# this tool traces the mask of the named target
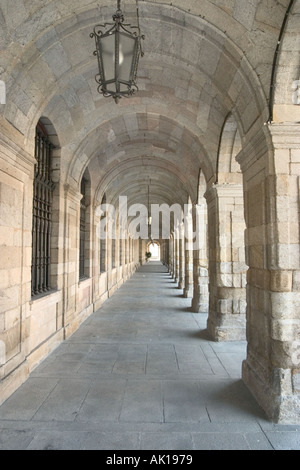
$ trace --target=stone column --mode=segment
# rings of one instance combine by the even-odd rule
[[[138,239],[137,241],[139,244],[139,259],[140,265],[142,265],[146,263],[146,257],[145,255],[147,247],[147,241],[142,239]]]
[[[180,267],[179,256],[179,248],[180,240],[179,233],[179,229],[176,229],[174,233],[174,262],[175,266],[174,273],[174,277],[175,283],[178,283],[179,281],[179,271]]]
[[[247,267],[245,263],[244,233],[245,227],[242,185],[228,184],[221,185],[213,185],[205,194],[208,206],[209,257],[209,291],[210,295],[209,302],[209,315],[207,327],[210,334],[215,341],[232,341],[245,339],[246,317],[246,275]]]
[[[169,270],[171,277],[173,277],[174,271],[174,238],[172,233],[170,237],[169,248]]]
[[[169,264],[169,243],[165,240],[161,240],[161,260],[168,268]]]
[[[92,249],[93,255],[93,261],[92,265],[93,267],[92,271],[93,287],[93,301],[95,306],[99,297],[99,285],[100,263],[100,217],[98,208],[100,204],[95,201],[93,209],[93,226],[92,231],[93,245]]]
[[[192,209],[185,214],[185,278],[184,297],[189,298],[193,298],[193,247],[194,249],[193,242],[193,224]]]
[[[125,240],[125,236],[124,234],[120,234],[120,239],[118,240],[119,250],[119,259],[120,271],[122,279],[125,280],[127,277],[127,266],[125,260],[126,256],[125,252],[126,246]]]
[[[247,293],[247,333],[248,345],[247,358],[243,365],[243,379],[258,401],[272,420],[283,423],[300,423],[300,264],[299,240],[300,206],[299,200],[300,188],[299,180],[300,170],[300,125],[274,125],[268,128],[272,136],[274,148],[274,160],[270,159],[270,154],[261,150],[262,139],[247,149],[239,159],[244,173],[247,229],[246,238],[247,261],[249,266]]]
[[[196,228],[196,245],[194,251],[194,264],[193,268],[194,290],[192,305],[192,311],[196,313],[202,312],[206,313],[208,312],[209,298],[208,288],[209,284],[207,250],[207,206],[205,201],[203,204],[198,204],[195,209],[195,215],[194,225]]]
[[[180,230],[179,249],[179,281],[178,286],[180,289],[184,289],[185,281],[185,250],[184,229],[184,224],[182,224],[179,230]]]

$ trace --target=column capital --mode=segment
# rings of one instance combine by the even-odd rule
[[[243,185],[241,184],[221,183],[223,184],[215,183],[217,184],[213,184],[210,188],[209,187],[204,195],[208,204],[217,198],[222,197],[236,197],[240,196],[243,191]]]
[[[258,160],[268,154],[269,150],[272,146],[271,137],[269,131],[269,126],[265,125],[258,129],[259,130],[255,129],[247,138],[246,142],[243,142],[243,147],[237,156],[236,160],[240,165],[241,169],[243,173],[248,169]]]
[[[274,148],[300,148],[300,124],[292,124],[282,123],[280,124],[273,124],[268,126],[268,129],[271,135]]]
[[[72,201],[79,204],[83,196],[82,195],[80,192],[69,184],[65,184],[64,187],[65,195],[66,199],[72,200]]]

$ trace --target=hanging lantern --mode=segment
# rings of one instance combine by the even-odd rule
[[[120,98],[132,96],[138,89],[136,81],[139,59],[143,54],[141,47],[141,39],[144,39],[140,32],[138,12],[137,6],[137,14],[138,26],[133,26],[124,23],[124,16],[120,8],[120,0],[117,1],[117,10],[113,17],[114,23],[107,23],[95,26],[93,33],[90,34],[91,38],[95,38],[96,48],[94,53],[98,58],[98,62],[99,74],[96,75],[96,81],[98,84],[98,92],[103,94],[104,97],[113,97],[117,104]]]

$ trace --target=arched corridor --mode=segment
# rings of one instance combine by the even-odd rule
[[[130,414],[130,377],[142,385],[142,377],[154,386],[156,423],[168,424],[185,393],[198,410],[194,415],[212,425],[214,414],[226,402],[221,394],[212,408],[199,391],[204,382],[222,390],[223,380],[238,380],[235,386],[262,408],[270,423],[295,426],[300,423],[300,93],[300,0],[261,1],[233,0],[116,0],[9,0],[0,4],[0,404],[5,410],[20,386],[39,381],[36,414],[24,409],[32,419],[47,410],[47,397],[60,402],[59,390],[65,393],[62,380],[78,380],[78,388],[92,398],[94,361],[84,362],[103,345],[109,346],[102,361],[106,380],[120,380],[123,402],[118,394],[112,420],[125,426],[123,417]],[[70,421],[76,425],[87,409],[77,403],[76,386],[70,401]],[[62,369],[67,377],[37,376],[46,364]],[[99,33],[113,19],[116,28],[131,25],[124,37],[119,30]],[[71,360],[54,361],[55,355],[69,349]],[[175,386],[168,399],[163,385],[168,378]],[[149,249],[153,241],[160,250],[149,262]],[[115,83],[116,95],[108,97],[106,85]],[[86,384],[79,376],[84,369],[91,372]],[[243,358],[235,360],[235,351],[243,345]],[[182,423],[191,411],[182,407]],[[130,72],[129,82],[121,75]],[[162,345],[157,361],[152,359],[158,351]]]
[[[0,448],[9,442],[9,446],[32,449],[155,449],[271,449],[277,445],[276,434],[269,424],[263,412],[241,381],[241,363],[246,355],[246,342],[216,343],[209,340],[206,331],[206,316],[192,313],[187,299],[161,263],[153,262],[142,267],[96,312],[64,343],[37,368],[29,379],[0,409]],[[21,431],[27,429],[26,436]]]

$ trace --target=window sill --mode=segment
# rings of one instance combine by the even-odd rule
[[[30,306],[39,302],[41,302],[46,299],[50,299],[48,298],[51,297],[57,294],[59,294],[59,291],[55,289],[53,289],[51,290],[37,295],[31,298],[31,299],[29,302]]]

